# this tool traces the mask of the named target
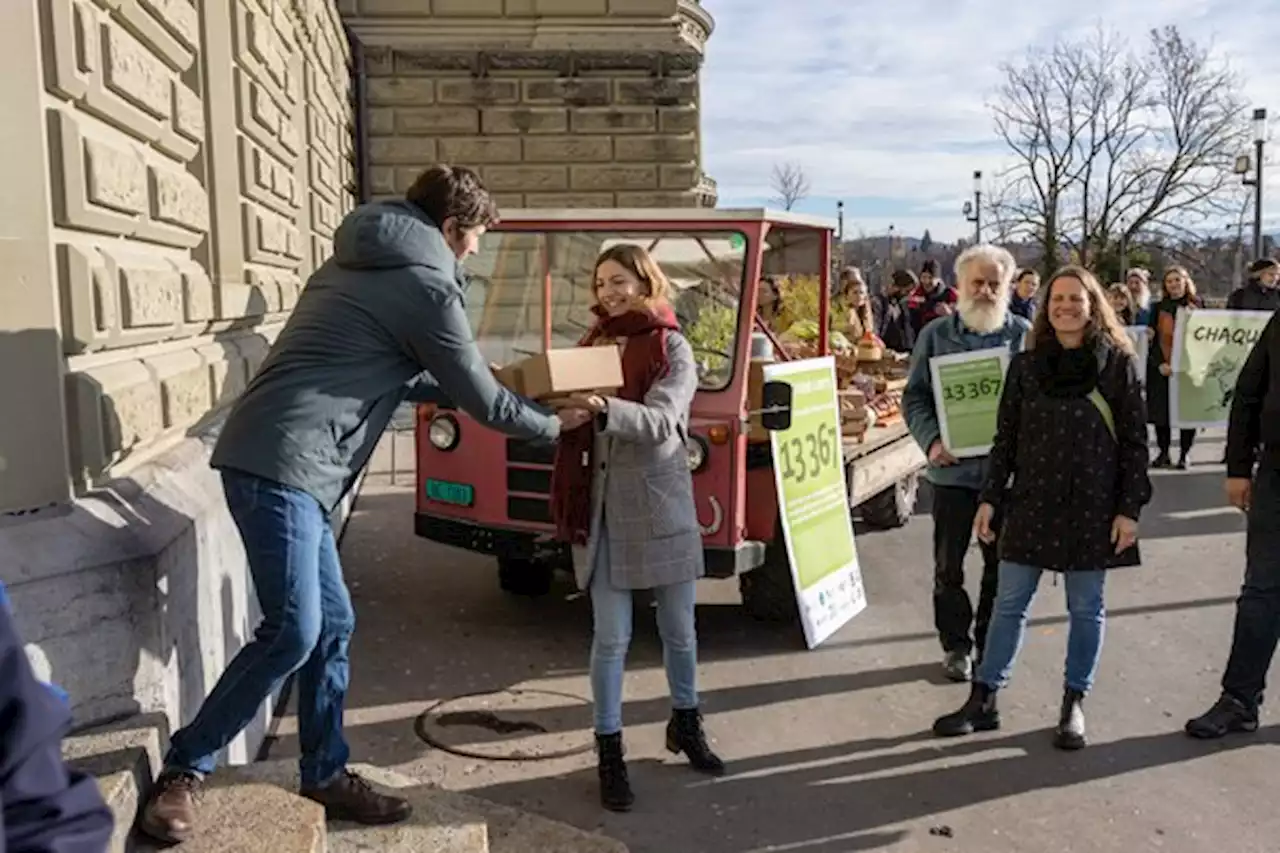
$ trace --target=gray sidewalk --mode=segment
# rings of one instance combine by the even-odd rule
[[[599,810],[591,754],[535,759],[587,747],[589,605],[564,585],[546,600],[516,600],[501,594],[490,562],[414,539],[412,474],[393,487],[370,479],[343,545],[358,615],[348,727],[357,759],[399,767],[442,784],[602,832],[626,842],[634,853],[710,853],[892,851],[1275,851],[1280,822],[1273,800],[1277,728],[1266,720],[1259,734],[1214,744],[1192,743],[1181,734],[1182,723],[1215,699],[1243,563],[1243,518],[1221,502],[1220,437],[1210,437],[1198,448],[1191,472],[1155,475],[1157,500],[1143,521],[1145,566],[1110,576],[1108,638],[1096,691],[1087,704],[1092,745],[1080,754],[1059,754],[1048,743],[1059,699],[1065,629],[1063,589],[1045,578],[1015,677],[1002,702],[1005,730],[958,741],[936,741],[927,734],[932,719],[962,702],[967,689],[940,681],[930,605],[930,521],[923,514],[901,531],[860,535],[859,546],[871,607],[818,651],[805,652],[797,633],[753,624],[740,610],[732,583],[706,582],[699,610],[703,694],[709,729],[732,771],[714,783],[698,777],[662,751],[662,728],[668,712],[658,644],[647,607],[639,609],[627,684],[627,737],[638,804],[629,816]],[[488,761],[431,749],[415,733],[415,719],[434,703],[456,695],[509,689],[551,691],[578,697],[526,695],[452,704],[424,726],[428,734],[464,751],[534,760]],[[493,733],[494,720],[525,724],[514,734]],[[291,755],[295,745],[286,737],[272,757]]]

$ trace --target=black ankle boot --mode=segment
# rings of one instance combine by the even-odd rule
[[[605,735],[596,734],[601,803],[605,809],[617,812],[625,812],[630,810],[634,802],[634,795],[630,786],[627,769],[624,759],[624,750],[621,733]]]
[[[725,772],[724,762],[712,751],[705,736],[699,711],[695,709],[675,709],[666,730],[666,747],[671,753],[678,754],[683,752],[694,769],[707,774],[718,776]]]
[[[940,737],[953,737],[967,735],[976,732],[997,730],[1000,726],[1000,719],[996,701],[996,690],[979,682],[973,682],[968,700],[959,710],[939,718],[933,723],[933,733]]]
[[[1084,696],[1082,692],[1067,688],[1064,693],[1058,724],[1055,729],[1053,743],[1059,750],[1078,750],[1086,746],[1085,718],[1082,707]]]

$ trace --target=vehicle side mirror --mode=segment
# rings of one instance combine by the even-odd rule
[[[763,383],[762,393],[761,424],[765,430],[772,432],[786,431],[790,428],[792,420],[793,387],[789,383],[775,380]]]

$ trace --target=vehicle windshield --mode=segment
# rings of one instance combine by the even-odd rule
[[[748,242],[742,233],[728,230],[690,232],[604,231],[490,232],[483,237],[478,255],[466,263],[471,282],[467,295],[469,319],[483,354],[491,363],[505,364],[543,351],[543,301],[546,278],[551,277],[551,347],[560,348],[575,346],[592,324],[594,261],[603,250],[621,243],[634,243],[647,249],[671,282],[675,294],[672,300],[684,334],[693,346],[701,390],[723,390],[733,378],[735,346]]]

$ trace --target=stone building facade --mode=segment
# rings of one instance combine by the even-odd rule
[[[476,166],[497,197],[500,207],[575,208],[715,206],[714,185],[702,175],[699,112],[699,70],[713,21],[698,3],[683,0],[342,0],[343,12],[361,44],[371,188],[375,195],[403,194],[423,161],[439,160]]]
[[[42,0],[9,4],[0,38],[7,74],[0,88],[0,186],[0,572],[37,669],[68,690],[79,722],[156,711],[175,726],[188,720],[231,656],[250,638],[256,607],[239,540],[207,460],[220,420],[265,356],[308,276],[329,255],[334,228],[359,199],[401,192],[412,175],[438,158],[478,166],[506,206],[696,205],[714,203],[714,188],[700,173],[697,71],[711,20],[690,0]],[[266,710],[232,757],[253,748],[266,722]]]
[[[141,711],[165,712],[174,723],[189,717],[228,659],[250,635],[254,605],[241,550],[208,460],[208,428],[248,381],[293,306],[306,276],[328,256],[335,226],[355,202],[349,44],[335,7],[325,0],[99,0],[43,0],[9,4],[0,38],[8,73],[0,91],[5,121],[0,169],[6,189],[0,216],[0,378],[0,573],[37,666],[68,690],[81,721]]]

